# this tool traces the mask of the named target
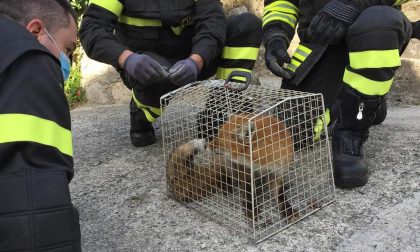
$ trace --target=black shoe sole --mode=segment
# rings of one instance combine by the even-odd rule
[[[368,176],[363,177],[353,176],[344,176],[346,177],[337,178],[336,177],[334,181],[336,186],[340,188],[352,188],[361,187],[367,184],[368,180]]]
[[[146,135],[148,136],[140,137],[139,138],[133,137],[130,133],[130,139],[133,146],[138,147],[143,147],[151,145],[155,143],[156,142],[156,138],[154,134],[154,132],[149,132],[151,133]]]

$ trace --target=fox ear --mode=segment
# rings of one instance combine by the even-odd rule
[[[252,138],[256,131],[256,123],[255,121],[251,121],[249,124],[247,123],[240,126],[237,130],[237,138],[238,142],[240,142],[244,144],[248,144]],[[252,134],[249,134],[250,133]]]

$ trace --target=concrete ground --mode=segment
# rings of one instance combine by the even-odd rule
[[[166,193],[161,135],[157,132],[158,142],[151,146],[143,148],[134,148],[130,143],[128,132],[128,109],[126,105],[91,107],[82,107],[72,111],[74,146],[75,176],[71,183],[71,192],[73,201],[80,211],[80,218],[83,251],[282,251],[420,251],[420,106],[406,106],[401,104],[390,108],[388,117],[382,125],[373,127],[370,137],[365,147],[371,175],[369,183],[364,187],[352,190],[337,190],[337,198],[335,202],[287,229],[256,245],[244,237],[200,214],[168,197]]]

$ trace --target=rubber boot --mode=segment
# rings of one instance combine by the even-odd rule
[[[156,142],[155,132],[152,123],[147,121],[144,114],[142,110],[135,107],[133,109],[133,100],[130,104],[130,135],[131,143],[136,147],[142,147],[150,145]]]
[[[383,97],[377,96],[366,96],[347,86],[345,86],[339,96],[337,103],[338,117],[333,129],[332,140],[333,168],[334,172],[335,186],[343,188],[351,188],[363,186],[368,182],[369,170],[363,152],[363,143],[367,140],[369,132],[369,128],[374,121],[376,112],[383,101]]]

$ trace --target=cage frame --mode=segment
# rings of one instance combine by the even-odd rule
[[[255,212],[252,212],[253,217],[252,222],[252,235],[246,230],[242,230],[227,224],[224,220],[229,219],[228,217],[222,220],[214,217],[215,213],[207,211],[207,207],[201,202],[196,202],[206,209],[206,211],[202,208],[183,201],[176,201],[187,207],[191,208],[210,219],[210,220],[238,233],[238,232],[244,235],[254,243],[257,244],[279,233],[302,220],[333,203],[336,199],[336,189],[334,185],[334,176],[331,177],[333,186],[331,187],[333,196],[332,199],[326,202],[321,206],[314,209],[301,216],[295,221],[288,223],[280,228],[279,228],[267,235],[258,238],[255,216]],[[252,121],[259,116],[272,113],[269,112],[271,111],[285,102],[302,98],[302,99],[314,96],[319,96],[322,108],[322,113],[319,118],[325,123],[326,121],[326,112],[323,95],[319,93],[298,92],[301,94],[280,99],[281,100],[256,113],[250,118],[247,121],[248,134],[252,134],[250,125]],[[168,97],[174,96],[177,93],[182,92],[198,85],[202,85],[202,81],[198,81],[186,85],[164,95],[160,99],[160,103],[161,115],[164,115],[166,106],[163,101],[168,100]],[[326,138],[325,142],[328,152],[326,156],[330,174],[333,175],[331,148],[330,144],[327,124],[323,123],[322,128]],[[250,168],[252,200],[252,207],[255,208],[255,185],[254,162],[251,162]],[[168,185],[167,176],[165,176],[166,190],[167,195],[171,196]],[[164,126],[161,127],[162,139],[166,139],[165,130]],[[168,161],[168,155],[164,155],[164,160],[165,168]],[[252,153],[252,145],[251,143],[252,139],[249,139],[250,153]],[[165,141],[162,141],[162,146],[165,154]]]

